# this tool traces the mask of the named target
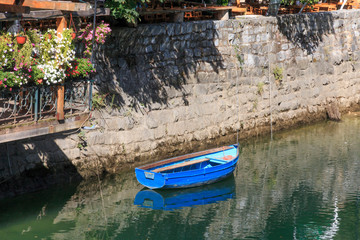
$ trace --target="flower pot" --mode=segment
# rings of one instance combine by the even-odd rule
[[[26,36],[17,36],[16,39],[18,44],[25,44],[26,42]]]
[[[50,39],[52,39],[52,35],[50,34],[48,34],[48,39],[52,40]]]
[[[72,40],[73,39],[75,39],[76,35],[77,34],[73,32],[74,33],[71,33]]]

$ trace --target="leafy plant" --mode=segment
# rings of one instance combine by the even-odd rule
[[[12,72],[4,72],[0,71],[0,89],[8,88],[11,91],[13,87],[17,85],[17,76]]]
[[[66,77],[70,79],[71,78],[79,78],[77,77],[87,78],[93,73],[96,71],[88,58],[77,58],[71,63],[71,67],[68,67],[66,71]]]
[[[281,84],[283,79],[283,69],[280,67],[276,66],[273,70],[273,74],[275,79],[275,81],[277,84]]]
[[[98,109],[100,109],[106,106],[105,101],[105,97],[106,99],[107,94],[101,94],[95,93],[92,97],[92,104],[93,108]]]
[[[235,51],[237,60],[238,60],[240,67],[241,70],[243,70],[244,59],[243,58],[241,54],[241,52],[238,46],[234,46]]]
[[[135,23],[137,18],[139,18],[139,14],[136,10],[137,5],[138,1],[134,0],[107,0],[105,3],[106,7],[110,8],[111,10],[112,15],[116,18],[122,18],[126,20],[127,22],[131,23]],[[145,2],[149,2],[145,0],[140,0],[139,3],[142,4],[147,3]]]
[[[263,95],[262,94],[264,90],[265,89],[263,89],[265,84],[263,83],[265,82],[259,82],[257,85],[257,92],[259,95]]]
[[[228,5],[228,0],[217,0],[217,4],[219,5],[226,6]]]
[[[6,33],[0,35],[0,70],[5,69],[12,68],[14,64],[15,60],[14,57],[15,51],[14,46],[16,45],[12,42],[14,41],[12,36],[11,35],[11,34]]]
[[[85,148],[87,145],[87,140],[85,134],[85,132],[84,131],[80,131],[78,134],[79,142],[77,143],[77,147],[81,150]]]

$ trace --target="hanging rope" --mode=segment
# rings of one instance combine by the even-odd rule
[[[240,100],[239,92],[238,75],[239,75],[238,72],[238,64],[236,64],[236,81],[237,97],[237,103],[238,115],[237,113],[238,117],[238,123],[239,125],[237,129],[237,143],[239,146],[239,130],[241,126],[240,121],[240,104],[239,106]]]
[[[269,102],[270,118],[270,128],[271,136],[271,140],[273,140],[273,134],[272,117],[272,85],[270,77],[270,71],[271,67],[270,58],[270,51],[268,51],[268,73],[269,89],[270,87],[269,92]]]

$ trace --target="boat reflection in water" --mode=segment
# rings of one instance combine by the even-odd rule
[[[155,209],[156,210],[171,210],[180,209],[184,207],[192,207],[198,205],[203,205],[215,203],[221,201],[225,201],[231,199],[235,197],[235,181],[233,175],[231,177],[220,182],[204,186],[185,189],[154,190],[144,189],[138,192],[136,196],[134,201],[134,205],[138,205],[139,207]]]

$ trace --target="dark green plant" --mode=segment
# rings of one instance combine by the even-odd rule
[[[228,5],[228,0],[217,0],[217,4],[219,5],[226,6]]]
[[[7,88],[11,88],[17,86],[17,76],[12,72],[4,72],[0,71],[0,89]]]
[[[43,84],[44,74],[39,68],[35,67],[33,68],[32,69],[32,78],[35,84],[37,85],[41,85]]]
[[[71,69],[69,66],[66,70],[66,75],[67,79],[75,78],[79,78],[79,77],[83,78],[87,78],[91,76],[90,75],[96,71],[88,58],[76,58],[75,60],[71,62]]]
[[[130,23],[134,23],[137,21],[135,20],[139,18],[139,13],[136,11],[137,3],[143,4],[148,1],[144,0],[137,1],[135,0],[107,0],[109,1],[105,1],[106,8],[107,7],[111,9],[111,14],[116,18],[122,18],[126,20],[126,21]]]
[[[33,49],[31,41],[30,41],[28,37],[27,40],[24,45],[16,44],[16,38],[14,38],[14,52],[15,66],[16,68],[20,68],[24,66],[30,66],[32,61],[32,53]],[[21,34],[24,35],[26,34]]]
[[[30,42],[34,44],[39,44],[41,41],[41,33],[36,29],[29,29],[26,33]]]

